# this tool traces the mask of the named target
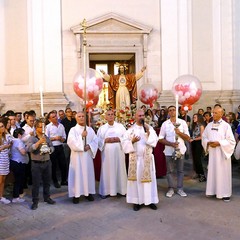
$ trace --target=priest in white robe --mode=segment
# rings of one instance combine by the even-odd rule
[[[206,196],[215,196],[219,199],[222,199],[226,202],[230,201],[230,198],[232,194],[232,176],[231,161],[231,157],[234,151],[235,145],[236,143],[230,125],[222,119],[223,113],[223,109],[218,105],[213,108],[213,121],[208,124],[205,129],[202,136],[202,144],[204,148],[205,152],[209,154],[208,173],[207,177]]]
[[[155,169],[154,157],[152,153],[152,148],[155,147],[158,141],[158,138],[154,129],[150,126],[144,123],[144,110],[138,110],[135,115],[136,122],[133,126],[129,128],[125,134],[123,141],[123,148],[125,153],[129,153],[129,167],[128,171],[127,194],[127,203],[133,203],[133,210],[138,211],[142,205],[148,205],[151,209],[156,210],[157,208],[156,204],[159,202]]]
[[[121,143],[122,138],[126,130],[123,125],[114,121],[115,116],[113,110],[108,110],[105,115],[107,123],[100,127],[97,133],[98,139],[99,150],[101,151],[101,170],[99,188],[99,194],[103,199],[110,195],[111,196],[115,196],[118,194],[126,196],[127,182],[126,166],[125,159],[125,155],[122,148]]]
[[[85,120],[85,116],[83,112],[76,113],[76,119],[77,123],[76,126],[71,128],[68,137],[67,143],[71,150],[71,151],[68,180],[68,191],[69,197],[73,197],[73,203],[77,204],[81,195],[83,195],[90,201],[94,200],[93,194],[97,193],[96,192],[95,187],[95,177],[93,159],[95,157],[98,147],[98,142],[97,137],[93,129],[89,127],[84,128]],[[86,145],[85,142],[85,137],[86,139]]]

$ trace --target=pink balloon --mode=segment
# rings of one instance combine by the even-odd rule
[[[100,73],[98,72],[94,69],[89,68],[86,72],[86,101],[89,101],[94,99],[98,97],[102,90],[103,86],[103,80]],[[73,87],[74,91],[80,98],[84,100],[84,76],[82,72],[82,70],[75,75],[73,83]]]
[[[156,87],[154,85],[150,84],[144,84],[140,87],[139,91],[140,93],[139,97],[140,101],[146,104],[150,105],[150,107],[152,107],[154,103],[154,101],[155,103],[158,97],[158,91]]]
[[[173,84],[172,91],[175,97],[177,95],[179,96],[178,100],[179,104],[186,106],[190,106],[199,100],[201,96],[202,92],[202,87],[200,82],[195,76],[191,75],[182,75],[175,80]],[[188,107],[189,109],[191,108],[189,107]]]
[[[74,85],[73,85],[75,93],[81,98],[83,98],[83,93],[82,89],[79,88],[79,83],[78,82],[74,82]]]

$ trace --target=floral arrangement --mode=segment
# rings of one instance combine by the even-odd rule
[[[128,107],[123,108],[119,110],[113,110],[115,113],[115,121],[122,124],[127,130],[131,125],[133,125],[135,121],[134,117],[137,110],[137,108],[135,104],[131,104],[130,108]],[[109,104],[106,109],[101,111],[101,112],[98,119],[92,127],[93,127],[96,132],[99,128],[101,126],[107,122],[105,118],[105,113],[112,108]],[[144,122],[154,127],[156,123],[155,123],[150,116],[146,116],[144,120],[146,121]]]
[[[129,128],[135,122],[134,117],[137,109],[135,104],[131,104],[130,108],[128,107],[123,108],[119,110],[113,110],[115,113],[115,121],[121,123],[125,128]],[[93,127],[96,132],[99,128],[101,126],[107,122],[105,118],[105,113],[110,109],[112,109],[110,105],[108,105],[104,112],[103,110],[99,116],[99,118],[96,122]]]
[[[123,124],[125,128],[129,128],[133,124],[135,120],[134,119],[135,114],[137,109],[135,104],[131,104],[130,108],[128,107],[126,107],[116,111],[116,121]]]

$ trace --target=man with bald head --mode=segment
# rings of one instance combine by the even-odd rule
[[[80,199],[81,195],[85,196],[88,201],[93,201],[94,199],[93,194],[95,194],[95,178],[93,160],[96,154],[98,146],[97,136],[92,128],[85,126],[85,114],[82,112],[78,112],[75,117],[77,122],[76,126],[71,128],[68,135],[67,143],[71,150],[69,170],[68,181],[68,189],[69,197],[73,198],[72,200],[74,204],[78,204]]]
[[[222,106],[216,105],[213,110],[213,121],[208,124],[205,129],[202,136],[202,144],[204,148],[205,152],[209,154],[209,159],[207,180],[206,193],[206,197],[215,196],[219,199],[224,199],[222,200],[229,203],[232,192],[232,180],[231,161],[231,157],[234,151],[235,145],[236,143],[230,125],[222,119],[223,114],[224,112]]]
[[[101,126],[97,132],[98,140],[98,145],[101,152],[101,171],[99,187],[99,193],[104,200],[108,195],[112,196],[116,196],[118,194],[122,195],[126,195],[127,183],[127,178],[125,160],[125,155],[122,149],[121,142],[123,136],[126,131],[123,125],[114,121],[115,115],[113,110],[108,110],[105,114],[105,116],[107,123]]]
[[[139,211],[142,205],[148,205],[151,209],[156,210],[157,208],[156,204],[159,202],[157,188],[155,169],[154,157],[152,153],[152,148],[156,146],[158,139],[155,130],[149,125],[144,123],[144,110],[137,110],[135,117],[135,124],[131,127],[126,132],[122,143],[124,152],[129,154],[129,167],[128,171],[127,194],[127,203],[133,203],[133,211]]]

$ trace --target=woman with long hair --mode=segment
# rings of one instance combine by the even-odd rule
[[[145,122],[154,127],[155,127],[155,124],[154,117],[153,113],[151,109],[147,109],[147,111],[145,113]]]
[[[161,109],[160,112],[160,114],[158,118],[158,127],[160,128],[161,127],[163,122],[167,120],[167,111],[165,109]]]
[[[3,196],[5,180],[6,180],[6,177],[9,173],[9,149],[11,146],[11,142],[8,140],[4,123],[3,119],[0,119],[0,202],[5,204],[9,204],[10,202],[10,200],[9,200],[4,197]]]
[[[202,163],[203,149],[201,142],[202,138],[202,134],[204,130],[204,120],[202,115],[197,113],[198,114],[194,114],[193,117],[191,129],[192,133],[192,138],[190,139],[192,154],[193,163],[193,167],[195,171],[200,182],[205,182],[206,180]]]

